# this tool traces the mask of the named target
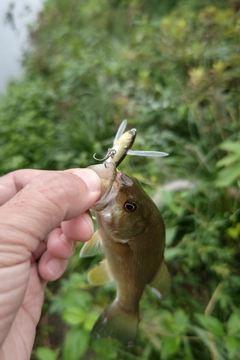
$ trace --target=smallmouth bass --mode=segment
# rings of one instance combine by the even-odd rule
[[[116,170],[116,176],[110,190],[109,186],[111,169],[109,171],[103,164],[91,167],[103,180],[103,196],[95,205],[93,210],[95,210],[98,229],[89,242],[85,243],[80,253],[81,257],[97,255],[102,247],[106,258],[88,274],[88,281],[94,285],[100,285],[110,281],[116,281],[117,294],[115,301],[100,315],[93,328],[92,333],[97,337],[114,337],[126,345],[131,345],[136,338],[139,319],[139,304],[143,291],[148,283],[156,294],[164,298],[168,295],[171,284],[171,279],[164,260],[165,234],[165,228],[163,220],[156,205],[142,188],[137,179]],[[106,192],[108,192],[107,197],[103,197]]]

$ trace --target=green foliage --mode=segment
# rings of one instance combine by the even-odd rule
[[[86,334],[86,332],[81,329],[75,328],[77,329],[73,328],[68,331],[63,346],[63,360],[69,360],[67,359],[78,360],[84,354],[88,346],[89,338],[88,334]]]
[[[59,351],[54,351],[45,347],[39,347],[35,350],[35,354],[38,360],[56,360],[58,359]]]
[[[156,199],[166,224],[167,234],[165,257],[173,280],[172,290],[165,301],[161,302],[147,289],[141,301],[141,320],[136,345],[127,351],[111,339],[95,341],[90,338],[90,330],[99,313],[115,298],[114,284],[93,288],[87,284],[86,273],[100,258],[78,260],[78,254],[74,255],[64,279],[49,288],[48,301],[45,312],[50,317],[59,315],[66,332],[61,346],[52,339],[51,331],[38,337],[48,337],[49,350],[39,346],[35,351],[36,359],[99,359],[227,360],[240,360],[239,297],[240,254],[239,247],[240,232],[239,191],[240,162],[239,137],[239,121],[240,67],[239,42],[240,26],[238,1],[202,1],[175,1],[163,2],[139,0],[119,1],[47,0],[39,18],[37,28],[31,31],[31,47],[24,59],[25,75],[21,81],[10,83],[7,93],[0,101],[0,174],[23,167],[54,169],[91,165],[93,152],[100,157],[105,154],[122,119],[127,118],[130,125],[138,130],[135,149],[167,151],[171,156],[163,159],[126,158],[121,168],[142,181],[145,189]],[[178,179],[188,180],[183,190]]]
[[[230,152],[230,154],[222,158],[217,164],[218,167],[224,167],[224,169],[221,169],[218,173],[218,178],[216,182],[216,186],[223,187],[227,187],[239,181],[240,177],[240,148],[239,143],[235,142],[225,142],[221,144],[220,148],[223,150]]]

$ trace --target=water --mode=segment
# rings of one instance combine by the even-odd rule
[[[27,41],[27,25],[36,23],[37,15],[43,4],[44,0],[0,0],[0,93],[4,92],[7,84],[9,80],[15,78],[15,79],[20,77],[22,72],[21,65],[21,57],[24,50],[28,46]]]

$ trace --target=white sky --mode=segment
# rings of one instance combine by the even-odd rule
[[[0,0],[0,93],[4,91],[7,83],[11,78],[15,78],[21,76],[21,65],[20,61],[23,50],[27,45],[27,24],[34,23],[38,11],[40,10],[44,0]],[[14,4],[13,11],[15,26],[14,30],[9,23],[6,23],[6,14],[10,7],[10,4]]]

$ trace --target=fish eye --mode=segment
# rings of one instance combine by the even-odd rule
[[[134,211],[137,207],[137,205],[133,202],[127,201],[126,203],[125,201],[124,207],[126,211],[130,212]]]

